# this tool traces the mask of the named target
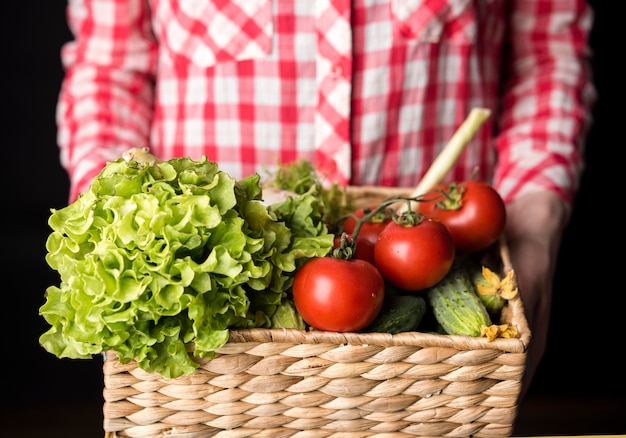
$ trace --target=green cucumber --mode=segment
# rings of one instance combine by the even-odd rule
[[[471,277],[469,273],[460,262],[455,261],[450,271],[441,281],[427,290],[426,294],[436,320],[446,333],[452,335],[464,335],[477,337],[481,335],[481,327],[492,325],[487,309],[477,294]]]
[[[381,309],[375,320],[364,330],[367,332],[371,332],[397,334],[403,332],[414,331],[417,329],[426,313],[427,307],[426,301],[422,296],[416,295],[399,295],[394,293],[390,293],[385,295],[385,300]]]

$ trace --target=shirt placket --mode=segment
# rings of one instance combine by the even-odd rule
[[[347,185],[351,176],[350,111],[352,64],[352,41],[350,21],[350,0],[316,0],[316,26],[318,50],[317,67],[318,102],[315,117],[315,131],[316,159],[319,172],[328,180]]]

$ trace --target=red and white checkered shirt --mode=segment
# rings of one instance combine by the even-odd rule
[[[414,187],[445,144],[474,107],[490,108],[493,114],[465,150],[447,179],[465,180],[478,168],[478,177],[493,183],[507,201],[537,190],[556,190],[569,205],[573,202],[583,167],[583,147],[590,120],[590,108],[595,96],[586,62],[592,12],[582,0],[191,0],[69,0],[68,21],[76,38],[63,47],[62,58],[67,73],[60,94],[57,117],[61,162],[70,175],[72,200],[87,187],[106,162],[117,159],[129,148],[147,146],[162,159],[185,155],[198,160],[203,154],[237,179],[256,172],[266,176],[276,164],[303,157],[315,162],[321,174],[341,183]]]

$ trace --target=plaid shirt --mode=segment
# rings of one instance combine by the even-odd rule
[[[237,179],[255,172],[265,175],[277,164],[303,157],[315,162],[321,174],[336,182],[362,185],[414,186],[473,107],[490,108],[493,114],[466,149],[446,179],[465,180],[478,169],[478,177],[493,183],[507,202],[528,193],[545,189],[557,192],[567,204],[572,204],[583,168],[583,145],[590,123],[590,108],[595,96],[586,62],[589,54],[587,43],[593,13],[582,0],[236,0],[69,0],[68,23],[77,38],[63,46],[62,57],[66,71],[57,109],[60,158],[71,179],[70,200],[86,189],[105,162],[117,159],[129,148],[147,146],[160,158],[205,156]]]

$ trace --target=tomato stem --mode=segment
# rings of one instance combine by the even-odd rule
[[[426,194],[424,194],[408,197],[391,197],[384,200],[374,208],[365,208],[363,217],[359,217],[354,214],[347,215],[355,219],[355,227],[350,239],[355,247],[357,238],[361,228],[366,222],[383,222],[389,219],[408,226],[420,223],[423,219],[423,215],[412,210],[404,210],[399,213],[389,206],[403,201],[409,205],[413,202],[419,202],[424,201]],[[342,246],[343,244],[343,234],[342,236]]]
[[[409,227],[410,226],[416,226],[424,220],[424,215],[420,213],[416,212],[412,210],[408,210],[401,213],[394,215],[393,219],[395,223],[400,225]]]
[[[354,255],[356,248],[356,241],[354,238],[350,238],[345,232],[342,232],[340,239],[340,243],[338,247],[333,250],[333,258],[348,260],[352,259]]]
[[[461,184],[460,185],[455,182],[448,183],[447,190],[439,190],[439,192],[444,199],[436,203],[437,207],[443,210],[456,210],[460,209],[463,203],[463,196],[466,189],[465,185]]]

